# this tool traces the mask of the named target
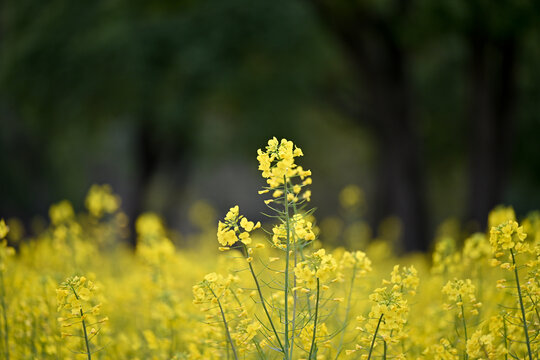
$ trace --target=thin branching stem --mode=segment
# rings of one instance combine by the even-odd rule
[[[284,349],[284,358],[287,359],[289,354],[288,355],[289,345],[289,330],[288,307],[289,279],[289,274],[290,242],[290,222],[289,213],[288,194],[287,179],[284,175],[284,203],[285,207],[286,229],[286,256],[285,273],[284,296],[284,324],[285,322],[284,340],[285,344]],[[292,354],[292,348],[291,351]]]
[[[223,308],[219,299],[209,285],[208,288],[216,299],[219,307],[222,318],[224,324],[226,335],[231,346],[232,351],[235,359],[238,360],[237,352],[235,347],[231,336],[230,333],[228,325]]]
[[[504,341],[505,349],[507,350],[505,353],[505,360],[508,360],[508,345],[507,336],[508,338],[507,332],[506,317],[503,316],[503,325],[504,337]]]
[[[316,291],[316,299],[315,310],[314,319],[313,332],[312,341],[311,345],[308,359],[311,360],[315,358],[316,358],[316,352],[314,353],[316,346],[316,333],[318,317],[319,302],[320,294],[320,283],[319,278],[317,278]]]
[[[6,360],[10,360],[9,343],[9,327],[8,323],[5,296],[5,287],[3,274],[0,268],[0,281],[1,291],[0,298],[2,309],[2,313],[4,328],[4,345],[5,343],[4,353]]]
[[[527,322],[525,312],[522,295],[520,286],[518,270],[517,267],[514,254],[512,249],[510,249],[513,265],[516,283],[518,294],[521,311],[522,319],[528,353],[529,359],[533,360],[532,352],[531,350]]]
[[[86,325],[84,319],[84,314],[82,308],[80,309],[80,313],[82,320],[82,324],[85,341],[86,348],[87,350],[87,354],[88,360],[91,360],[91,354],[88,336],[87,333]]]
[[[335,359],[337,360],[339,356],[342,351],[343,341],[344,343],[344,338],[348,324],[348,318],[351,304],[352,296],[356,274],[357,265],[356,260],[353,267],[353,268],[350,285],[350,288],[348,296],[346,308],[345,315],[342,328],[342,333],[341,334],[339,343],[338,348]]]
[[[372,355],[373,350],[375,343],[376,337],[382,321],[384,314],[380,314],[382,315],[380,316],[374,333],[370,348],[367,360],[370,360]]]
[[[274,325],[271,317],[266,306],[265,300],[263,296],[259,282],[255,273],[251,261],[249,264],[250,271],[252,275],[255,282],[262,306],[269,321],[280,348],[283,353],[285,353],[285,350],[280,339],[280,338]]]
[[[89,340],[87,332],[86,325],[84,318],[84,313],[81,306],[80,310],[79,308],[81,319],[86,348],[86,352],[88,360],[91,360],[91,353]],[[79,298],[77,293],[75,289],[71,284],[70,286],[76,299],[79,300]]]
[[[465,338],[464,344],[465,342],[464,359],[467,360],[468,360],[468,356],[466,348],[466,346],[468,339],[466,321],[465,316],[465,312],[463,302],[461,295],[459,295],[459,300],[461,304],[460,306],[461,312],[462,323],[464,332],[464,340]]]
[[[292,333],[290,347],[290,351],[289,358],[292,359],[294,346],[296,326],[296,321],[297,299],[297,289],[296,291],[297,282],[296,275],[293,270],[293,303],[292,326]],[[295,238],[295,234],[293,234],[294,260],[294,267],[295,269],[298,262],[298,258],[297,253],[298,252],[297,239]],[[295,204],[293,201],[293,211],[295,216],[297,213],[297,209]]]

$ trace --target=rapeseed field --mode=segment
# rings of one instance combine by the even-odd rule
[[[88,192],[85,211],[77,214],[67,200],[50,206],[49,222],[35,238],[20,240],[17,220],[0,220],[0,356],[4,359],[355,359],[417,359],[452,360],[539,359],[540,312],[540,212],[518,220],[511,207],[498,207],[489,214],[489,225],[485,233],[474,233],[464,239],[448,222],[440,227],[431,253],[399,255],[391,239],[370,239],[365,223],[354,214],[364,199],[359,188],[348,185],[339,196],[345,215],[341,242],[325,241],[325,236],[310,205],[312,173],[299,164],[303,152],[290,141],[273,138],[257,154],[258,165],[265,183],[257,196],[267,205],[266,222],[252,221],[242,214],[242,204],[231,204],[229,212],[216,217],[215,210],[202,200],[194,205],[189,215],[198,232],[189,236],[189,247],[178,246],[178,234],[168,228],[158,214],[144,212],[135,221],[137,243],[134,250],[125,244],[130,222],[121,209],[121,200],[108,185],[94,185]]]

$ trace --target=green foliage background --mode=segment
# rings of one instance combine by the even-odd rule
[[[164,211],[174,225],[182,222],[188,202],[203,196],[225,209],[233,200],[246,202],[256,214],[261,206],[242,193],[255,192],[259,185],[253,151],[272,136],[291,138],[304,149],[306,166],[314,170],[314,201],[322,215],[334,212],[337,206],[336,193],[344,185],[355,182],[367,190],[369,204],[377,204],[377,169],[386,166],[383,152],[389,145],[370,122],[369,97],[374,91],[349,39],[365,44],[366,58],[380,56],[381,44],[393,44],[402,54],[414,142],[418,145],[425,200],[429,215],[428,227],[448,216],[468,217],[470,160],[475,155],[473,121],[468,110],[475,99],[473,56],[476,44],[484,45],[486,89],[497,88],[502,57],[509,52],[498,46],[512,40],[514,57],[511,112],[500,172],[505,185],[492,201],[513,204],[521,215],[537,206],[540,196],[539,102],[540,98],[540,7],[535,1],[503,1],[495,3],[480,0],[408,1],[248,1],[244,0],[160,1],[94,1],[90,2],[7,0],[0,5],[0,169],[0,214],[28,219],[35,214],[45,214],[50,203],[67,197],[80,205],[91,182],[109,182],[120,193],[131,215],[145,209]]]

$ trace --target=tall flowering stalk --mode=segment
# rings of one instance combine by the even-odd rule
[[[64,282],[60,286],[57,290],[58,312],[63,311],[68,314],[57,319],[65,330],[74,329],[69,332],[62,332],[62,337],[67,338],[74,337],[78,337],[84,340],[83,350],[73,351],[76,353],[85,354],[89,360],[91,360],[92,354],[96,351],[91,347],[92,340],[102,331],[102,324],[108,321],[108,317],[98,319],[97,317],[100,313],[101,303],[97,303],[95,294],[96,290],[95,284],[84,277],[75,276],[69,278]],[[79,332],[75,329],[78,323],[80,326]]]
[[[331,254],[326,254],[325,249],[320,249],[295,266],[294,271],[297,280],[300,285],[300,289],[304,292],[309,293],[315,288],[315,308],[313,318],[313,328],[311,342],[309,349],[308,359],[316,359],[318,349],[317,344],[317,328],[319,325],[320,312],[321,292],[328,289],[327,283],[336,281],[337,271],[337,263]]]
[[[468,360],[468,353],[466,349],[467,343],[469,339],[467,323],[467,313],[475,317],[479,314],[478,309],[482,304],[476,300],[476,296],[475,295],[476,289],[471,280],[469,279],[463,280],[459,279],[455,279],[448,282],[442,289],[442,293],[446,295],[448,302],[446,305],[447,310],[457,309],[457,316],[460,320],[461,326],[463,330],[462,334],[464,347],[463,354],[463,359]]]
[[[255,223],[250,221],[244,216],[239,214],[239,207],[236,205],[229,210],[223,221],[219,221],[218,226],[217,239],[222,246],[218,248],[222,251],[226,251],[232,248],[239,249],[246,258],[250,271],[255,283],[260,301],[280,349],[284,352],[284,348],[273,321],[264,298],[260,284],[252,264],[253,260],[252,253],[253,255],[252,239],[250,235],[252,231],[257,229],[261,226],[260,222]]]
[[[533,352],[531,348],[531,340],[529,334],[529,327],[526,313],[525,296],[519,276],[519,271],[520,267],[516,261],[518,255],[534,253],[534,251],[526,241],[527,235],[522,228],[515,220],[508,220],[497,226],[492,227],[490,233],[490,241],[495,259],[494,258],[491,265],[499,266],[505,270],[513,272],[516,288],[524,336],[524,341],[526,345],[529,360],[533,360]],[[538,266],[538,255],[536,261],[528,264],[530,266]]]
[[[344,338],[349,324],[349,316],[351,308],[352,296],[353,294],[355,281],[358,275],[363,276],[372,271],[371,261],[364,252],[360,251],[352,252],[345,251],[340,262],[340,266],[341,270],[352,269],[351,271],[349,291],[341,333],[339,344],[336,353],[336,360],[339,357],[343,349]]]
[[[357,351],[364,352],[363,357],[369,360],[375,355],[376,348],[382,344],[382,358],[385,359],[390,356],[391,351],[390,347],[401,342],[408,337],[405,329],[409,313],[409,305],[405,295],[415,295],[419,284],[419,280],[416,269],[412,266],[408,268],[404,268],[400,269],[399,265],[395,265],[391,274],[390,280],[382,280],[383,287],[375,289],[369,297],[372,304],[367,320],[363,316],[359,316],[357,319],[362,325],[356,328],[362,332],[360,340],[356,345],[355,349],[345,351],[349,355]],[[391,357],[404,358],[403,345],[398,353]]]
[[[275,346],[285,359],[291,359],[293,355],[295,338],[299,336],[302,331],[297,329],[298,304],[297,281],[294,269],[304,257],[302,250],[315,239],[312,223],[305,217],[311,212],[303,210],[303,204],[311,199],[311,191],[304,188],[311,183],[311,172],[295,164],[295,158],[303,156],[303,152],[290,141],[273,138],[268,143],[264,151],[259,148],[257,158],[259,162],[259,169],[268,184],[259,194],[271,193],[272,197],[264,201],[270,209],[276,213],[279,223],[272,229],[272,246],[284,253],[283,286],[283,310],[279,312],[284,329],[278,329],[274,314],[276,309],[265,297],[261,287],[261,283],[253,264],[255,247],[253,247],[250,233],[261,226],[260,222],[255,223],[250,221],[244,216],[240,215],[238,206],[232,207],[223,220],[219,222],[217,236],[221,251],[227,251],[233,249],[240,250],[246,260],[256,288],[256,294],[263,309],[275,341]],[[292,305],[288,299],[292,295]]]
[[[294,344],[296,333],[296,326],[298,295],[296,291],[296,275],[290,270],[297,265],[299,258],[302,258],[302,249],[309,243],[315,239],[311,223],[305,219],[305,215],[299,212],[298,206],[311,199],[311,191],[303,188],[312,183],[310,170],[305,170],[295,163],[295,158],[303,156],[302,150],[294,146],[293,142],[285,139],[278,141],[275,137],[269,140],[265,150],[259,149],[257,158],[262,175],[266,179],[267,185],[259,194],[272,193],[272,198],[264,201],[277,215],[282,223],[273,228],[273,245],[284,252],[285,259],[284,280],[284,343],[283,347],[285,358],[293,358]],[[289,297],[292,293],[293,298],[291,311],[289,307]],[[277,207],[272,206],[277,203]]]
[[[229,287],[234,280],[233,277],[224,278],[224,277],[215,273],[211,273],[206,275],[204,280],[199,284],[193,287],[194,301],[195,304],[217,304],[219,309],[219,313],[223,322],[227,341],[231,347],[234,359],[238,360],[238,355],[235,344],[231,336],[231,331],[226,316],[224,306],[224,298],[232,295]]]

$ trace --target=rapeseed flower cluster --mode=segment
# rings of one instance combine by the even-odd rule
[[[382,284],[387,286],[376,288],[369,298],[372,305],[367,318],[361,315],[356,318],[360,325],[356,328],[361,332],[359,341],[354,349],[345,351],[350,355],[358,352],[363,353],[362,357],[369,359],[378,352],[385,358],[387,357],[405,358],[403,349],[406,345],[407,334],[405,330],[408,320],[410,309],[406,294],[415,295],[419,282],[418,273],[414,266],[401,268],[396,264],[390,274],[390,280],[383,279]]]
[[[268,141],[265,151],[259,149],[257,158],[262,175],[267,180],[268,187],[258,193],[262,194],[271,191],[274,198],[283,197],[286,191],[286,201],[295,202],[299,202],[299,197],[308,201],[310,200],[311,194],[311,190],[306,190],[302,193],[303,187],[312,183],[310,170],[305,170],[300,166],[295,163],[295,158],[303,156],[303,151],[299,148],[294,146],[293,142],[285,139],[278,141],[275,137]],[[288,190],[284,191],[284,186]],[[267,199],[267,204],[271,201]]]
[[[495,337],[492,333],[484,334],[482,330],[478,330],[473,333],[471,337],[467,342],[466,349],[469,359],[474,360],[478,360],[482,359],[486,360],[503,358],[507,353],[506,349],[504,348],[503,344],[495,345]]]
[[[218,224],[217,240],[222,245],[221,250],[227,250],[238,242],[249,245],[253,242],[250,236],[250,232],[261,227],[261,223],[259,222],[255,223],[249,220],[244,216],[239,214],[239,207],[237,206],[232,207],[226,215],[223,222],[219,221]]]
[[[100,313],[101,303],[97,302],[95,294],[96,290],[96,285],[85,277],[74,276],[67,279],[60,286],[56,291],[58,307],[57,311],[66,314],[58,319],[64,331],[62,333],[62,337],[73,337],[76,339],[69,346],[76,346],[77,342],[81,343],[78,350],[72,347],[73,352],[86,355],[90,360],[92,354],[99,349],[92,348],[91,344],[95,337],[101,332],[103,324],[108,321],[108,317],[97,318]]]
[[[353,252],[345,251],[341,259],[340,266],[341,268],[350,269],[355,269],[361,275],[366,275],[367,273],[372,271],[372,263],[365,253],[361,251],[355,251]]]
[[[325,249],[320,249],[314,253],[305,260],[297,264],[294,269],[297,281],[300,284],[304,284],[309,288],[314,288],[318,280],[323,283],[333,280],[337,280],[336,273],[337,267],[337,263],[331,254],[326,254]]]
[[[283,250],[287,248],[287,243],[297,243],[302,246],[311,241],[315,240],[315,234],[313,230],[313,224],[302,214],[295,214],[290,219],[289,228],[287,231],[287,224],[283,223],[273,227],[272,231],[273,231],[272,241],[275,247]]]
[[[490,235],[490,241],[495,257],[501,257],[506,250],[513,250],[517,254],[530,251],[529,244],[523,241],[527,238],[527,234],[524,231],[522,226],[519,226],[516,221],[509,220],[491,228]]]
[[[109,185],[93,185],[90,189],[85,202],[90,214],[97,218],[100,218],[105,215],[114,213],[118,209],[120,205],[120,199],[117,195],[113,194],[112,189]]]
[[[448,282],[442,289],[442,293],[446,296],[449,301],[446,305],[447,310],[453,309],[456,306],[461,309],[468,307],[471,315],[478,315],[478,309],[482,304],[476,300],[475,292],[476,288],[472,283],[471,279],[455,279]],[[459,311],[458,317],[464,317],[466,311]]]

